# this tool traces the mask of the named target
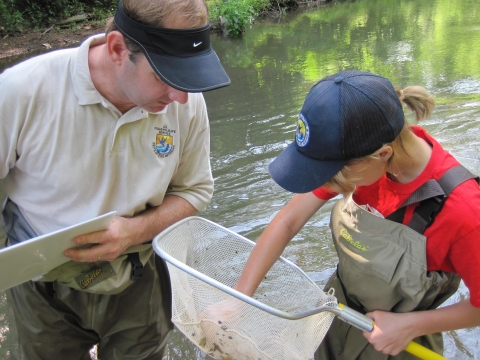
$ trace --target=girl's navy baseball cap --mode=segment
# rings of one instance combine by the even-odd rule
[[[312,191],[326,183],[350,160],[371,154],[396,138],[404,127],[405,121],[402,105],[391,82],[386,78],[370,73],[355,71],[344,71],[324,78],[313,86],[306,98],[298,118],[295,140],[268,166],[273,180],[286,190],[296,193],[304,193]]]
[[[139,46],[157,75],[166,83],[175,89],[187,92],[203,92],[219,88],[230,84],[230,80],[213,49],[210,44],[210,24],[198,28],[184,29],[170,29],[144,24],[133,19],[126,14],[120,1],[114,17],[115,24],[121,33]]]

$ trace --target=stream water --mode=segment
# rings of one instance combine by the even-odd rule
[[[435,97],[437,105],[432,117],[421,124],[465,165],[472,171],[480,174],[480,16],[480,0],[379,0],[375,1],[359,0],[315,8],[305,9],[268,21],[256,21],[241,38],[212,37],[213,46],[233,81],[230,87],[205,94],[211,123],[212,143],[211,161],[215,180],[215,194],[206,211],[202,215],[255,241],[272,218],[292,196],[270,180],[267,166],[293,139],[297,115],[311,86],[322,77],[344,69],[358,69],[381,74],[399,86],[422,85]],[[330,206],[325,206],[308,223],[286,248],[283,256],[294,262],[322,286],[334,269],[337,259],[328,229]],[[444,333],[445,356],[451,359],[480,359],[480,327]],[[208,359],[176,330],[169,341],[169,359]],[[8,326],[0,302],[0,358],[8,352]],[[464,284],[447,303],[452,303],[469,296]]]

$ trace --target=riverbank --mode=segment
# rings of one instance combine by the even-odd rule
[[[4,59],[9,57],[23,55],[30,53],[36,53],[47,50],[69,47],[79,43],[89,36],[103,32],[105,28],[105,22],[95,21],[89,20],[86,18],[68,26],[63,27],[53,26],[47,29],[32,29],[26,30],[22,33],[18,33],[13,35],[6,35],[2,37],[0,44],[0,59]],[[211,24],[212,33],[222,33],[221,23]]]
[[[85,21],[72,27],[66,28],[56,28],[37,30],[29,30],[22,33],[4,36],[2,39],[0,49],[0,59],[31,53],[35,53],[44,50],[68,47],[80,42],[85,38],[93,34],[103,32],[105,25],[101,23],[93,21]]]
[[[88,36],[103,32],[105,27],[105,20],[100,21],[92,18],[84,14],[85,15],[78,15],[44,29],[27,29],[21,33],[3,35],[0,44],[0,59],[4,59],[9,57],[22,55],[30,53],[34,54],[45,50],[69,47],[79,43]],[[301,7],[314,7],[326,4],[332,0],[308,0],[303,2],[293,2],[291,7],[284,11],[288,11]],[[281,11],[274,9],[261,12],[258,19],[270,18],[275,19],[282,15]],[[223,33],[223,28],[220,22],[211,23],[212,33]]]

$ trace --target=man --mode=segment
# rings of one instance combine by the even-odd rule
[[[52,276],[18,285],[7,292],[18,328],[19,348],[12,349],[12,357],[31,359],[89,359],[89,351],[96,343],[100,359],[161,359],[170,329],[168,276],[162,262],[154,256],[149,241],[166,227],[205,208],[212,196],[213,184],[209,160],[209,124],[202,92],[229,85],[230,81],[210,45],[207,7],[203,0],[122,0],[105,34],[88,38],[79,48],[60,50],[28,60],[4,72],[0,77],[0,174],[9,200],[4,205],[3,215],[10,244],[66,227],[115,210],[117,215],[108,230],[79,236],[75,243],[93,246],[79,250],[69,249],[64,254],[72,260]],[[78,288],[78,279],[92,271],[103,272],[108,267],[111,276],[92,285]],[[130,272],[125,282],[120,279],[122,269]],[[83,270],[70,277],[77,264]]]

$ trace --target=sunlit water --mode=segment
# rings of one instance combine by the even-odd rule
[[[409,85],[423,85],[437,99],[437,106],[433,116],[421,124],[472,171],[480,174],[480,42],[480,2],[473,0],[444,0],[376,1],[360,0],[297,12],[273,21],[255,23],[240,39],[213,36],[213,45],[232,80],[232,86],[205,94],[210,116],[212,136],[212,165],[215,181],[215,195],[203,216],[255,240],[272,218],[291,197],[271,180],[268,173],[268,165],[294,137],[296,117],[311,86],[322,77],[344,69],[359,69],[384,75],[401,87]],[[288,246],[283,255],[298,265],[320,285],[324,284],[334,269],[337,259],[328,229],[330,204],[317,213]],[[445,333],[445,356],[451,359],[480,359],[480,328]],[[169,346],[169,359],[208,359],[177,331],[173,333]],[[469,295],[464,285],[447,303],[452,303]],[[9,335],[0,328],[1,355],[7,344],[1,334]],[[0,326],[8,325],[0,318]]]

